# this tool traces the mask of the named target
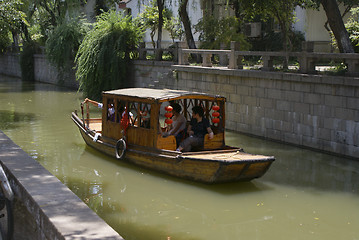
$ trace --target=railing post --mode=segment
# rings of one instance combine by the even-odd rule
[[[270,56],[262,56],[263,65],[262,70],[263,71],[272,71],[273,69],[273,58]]]
[[[228,68],[231,69],[243,69],[242,60],[243,57],[241,56],[237,56],[235,52],[240,50],[240,46],[239,42],[236,42],[232,41],[231,44],[231,51],[230,55],[229,64]]]
[[[219,64],[222,66],[228,66],[229,62],[228,63],[228,58],[227,54],[220,54],[219,57]],[[220,49],[223,50],[225,50],[226,46],[225,43],[221,43],[220,45]]]
[[[184,53],[182,50],[186,47],[186,43],[184,42],[179,42],[178,45],[178,64],[181,65],[187,65],[189,64],[188,57],[189,59],[189,55],[188,53]]]
[[[346,75],[351,76],[358,76],[359,72],[359,60],[357,59],[345,59],[345,63],[347,64],[348,70]]]
[[[298,57],[298,59],[300,67],[300,72],[303,73],[310,73],[315,72],[315,58],[311,57],[308,56],[308,53],[312,53],[314,50],[314,42],[309,42],[303,41],[302,44],[302,53],[300,57]]]
[[[205,67],[211,67],[212,65],[211,59],[212,55],[213,54],[207,53],[202,53],[202,66]]]
[[[147,51],[145,50],[146,48],[146,43],[144,42],[140,42],[139,45],[139,58],[140,60],[144,60],[146,59]]]
[[[175,42],[174,45],[174,47],[172,51],[173,57],[173,62],[178,62],[179,59],[178,58],[179,50],[180,46],[179,42]]]
[[[162,59],[163,49],[161,48],[156,48],[155,51],[155,60],[158,61],[162,61]]]

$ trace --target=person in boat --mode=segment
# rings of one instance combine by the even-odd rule
[[[115,111],[113,103],[109,102],[108,105],[108,119],[112,121],[115,121]],[[88,102],[92,104],[97,107],[102,109],[103,107],[103,103],[100,103],[96,101],[92,100],[88,98],[87,97],[84,101],[84,103],[88,103]]]
[[[169,125],[169,127],[166,132],[163,132],[162,136],[166,137],[170,135],[174,135],[176,139],[177,144],[177,148],[178,147],[185,134],[186,123],[187,121],[185,117],[180,113],[182,109],[182,107],[177,103],[172,103],[171,105],[173,109],[173,115],[172,120],[173,120],[172,124]]]
[[[209,139],[213,139],[214,135],[214,134],[210,126],[210,124],[208,119],[204,117],[204,112],[202,107],[200,106],[196,106],[192,108],[192,118],[189,125],[187,129],[187,132],[189,136],[184,141],[180,143],[179,147],[175,150],[179,151],[183,151],[186,152],[190,151],[195,147],[203,147],[204,142],[204,138],[207,132],[209,135]]]

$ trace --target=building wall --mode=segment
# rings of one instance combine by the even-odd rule
[[[172,71],[168,68],[172,63],[158,64],[156,62],[136,61],[134,65],[134,81],[136,87],[170,88],[204,92],[222,95],[227,98],[226,113],[226,128],[231,130],[266,138],[347,156],[358,158],[359,154],[359,79],[355,78],[269,72],[234,70],[172,65]]]

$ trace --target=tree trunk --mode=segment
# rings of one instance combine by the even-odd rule
[[[181,0],[179,10],[179,14],[184,27],[185,34],[188,47],[191,49],[196,49],[196,47],[192,32],[191,28],[191,24],[190,20],[188,16],[187,9],[188,0]]]
[[[344,25],[343,20],[338,7],[336,0],[321,0],[321,3],[326,13],[330,27],[333,32],[335,38],[337,42],[338,47],[341,53],[354,53],[354,50],[349,38],[349,35]]]
[[[163,18],[164,2],[166,0],[157,0],[157,5],[159,14],[158,25],[158,29],[157,44],[157,48],[160,49],[161,47],[162,36],[163,22]]]

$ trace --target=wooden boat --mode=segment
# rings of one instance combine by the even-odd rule
[[[275,159],[271,156],[255,155],[246,153],[240,148],[225,145],[225,97],[201,93],[178,90],[139,88],[129,88],[103,92],[103,106],[109,106],[115,110],[115,116],[109,117],[110,110],[106,107],[102,108],[102,118],[89,118],[88,104],[81,104],[82,116],[77,115],[77,111],[72,113],[72,119],[79,129],[83,138],[88,145],[104,153],[122,160],[131,162],[137,165],[158,171],[174,176],[199,182],[210,183],[217,183],[239,181],[248,181],[262,176],[269,168]],[[186,118],[188,122],[191,118],[190,111],[194,106],[202,106],[206,117],[210,122],[215,137],[210,140],[206,134],[203,148],[190,152],[183,152],[176,151],[176,140],[174,136],[163,137],[160,133],[161,123],[164,118],[165,110],[171,111],[168,107],[174,101],[182,106],[182,113]],[[85,115],[83,106],[88,110]],[[170,118],[164,120],[168,122]]]

